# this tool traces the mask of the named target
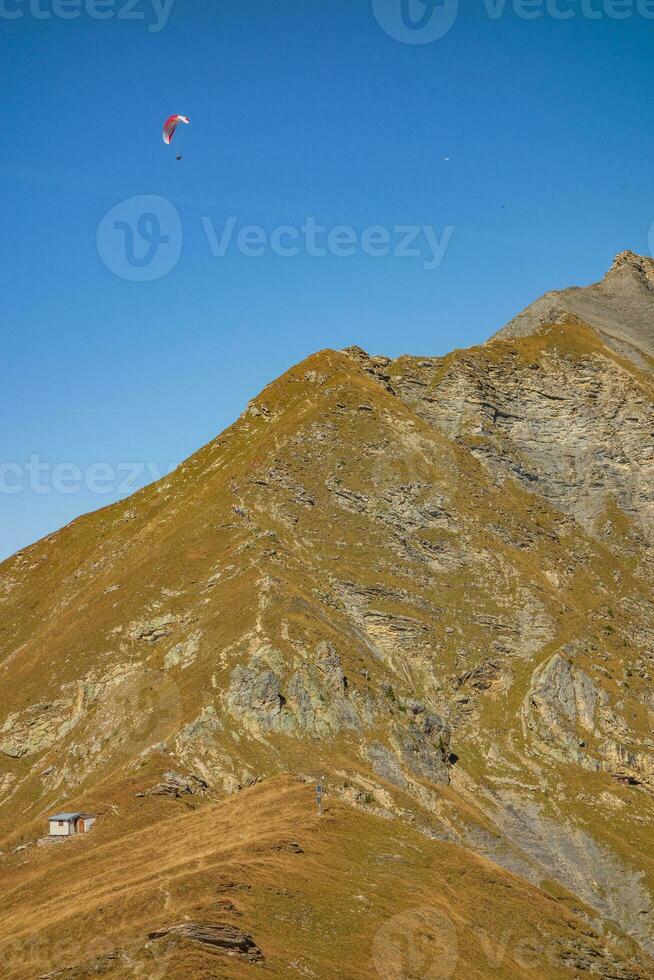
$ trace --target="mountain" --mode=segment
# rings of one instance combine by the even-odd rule
[[[576,287],[547,293],[515,318],[498,333],[499,338],[519,337],[533,334],[542,324],[575,320],[590,325],[607,346],[644,368],[650,368],[654,354],[654,337],[652,329],[654,314],[654,264],[651,258],[639,256],[629,250],[618,254],[609,271],[601,282],[582,288]]]
[[[439,357],[372,357],[359,348],[317,353],[268,386],[230,428],[163,480],[120,503],[76,521],[0,565],[0,880],[4,897],[0,950],[9,977],[245,977],[249,975],[339,977],[654,977],[654,861],[652,857],[654,670],[654,261],[622,252],[600,284],[548,294],[482,346]],[[98,818],[91,834],[40,847],[50,813],[87,810]],[[325,786],[323,813],[317,814],[315,783]]]

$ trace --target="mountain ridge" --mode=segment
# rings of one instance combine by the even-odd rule
[[[652,370],[654,363],[654,260],[647,256],[640,256],[628,249],[617,254],[609,270],[599,282],[586,287],[576,287],[548,292],[525,309],[493,336],[504,338],[529,335],[547,323],[559,322],[563,319],[572,317],[591,326],[608,345],[640,366]]]
[[[66,851],[20,847],[42,835],[46,813],[70,805],[101,814],[85,847],[94,896],[102,894],[101,849],[120,846],[121,828],[141,826],[168,838],[167,822],[193,810],[223,820],[241,798],[257,799],[274,820],[277,779],[298,779],[298,831],[309,824],[309,785],[324,777],[334,834],[319,860],[348,849],[348,832],[365,854],[384,826],[410,849],[420,837],[427,863],[465,876],[479,860],[491,877],[517,876],[540,908],[553,907],[545,941],[512,898],[504,907],[532,944],[544,943],[551,955],[538,966],[543,976],[575,976],[592,968],[601,976],[651,976],[654,947],[654,868],[649,847],[654,781],[652,714],[654,540],[654,389],[647,345],[650,334],[649,261],[622,252],[600,286],[580,289],[591,324],[570,309],[569,291],[558,291],[554,320],[522,315],[484,345],[438,357],[371,357],[359,348],[317,352],[264,388],[237,421],[168,476],[125,501],[79,519],[0,564],[0,674],[4,695],[0,729],[0,873],[11,882],[13,929],[37,938],[30,917],[39,895],[20,881],[56,866],[66,887]],[[414,925],[430,955],[458,936],[453,976],[486,976],[473,902],[453,884],[445,907],[422,869],[423,901],[411,904],[408,891],[373,902],[369,927],[343,913],[342,927],[361,937],[355,973],[333,961],[321,975],[319,942],[302,965],[319,975],[375,976],[375,935],[386,936],[384,921],[426,904],[448,914],[455,932]],[[102,970],[116,976],[138,975],[152,959],[147,934],[191,921],[219,928],[202,874],[194,902],[192,873],[174,914],[165,904],[166,874],[159,890],[137,887],[139,928],[104,925],[94,897],[88,926],[101,936]],[[176,932],[164,940],[180,975],[246,975],[260,966]],[[274,976],[293,971],[280,935],[250,907],[227,923],[252,938]],[[91,975],[99,963],[65,948],[52,968]],[[524,976],[514,945],[497,975]],[[68,930],[65,914],[43,927],[42,952],[56,929]],[[241,884],[258,888],[266,869],[242,873]],[[608,336],[618,297],[626,315]],[[269,915],[288,915],[280,892]],[[191,839],[178,855],[194,867]],[[0,946],[11,942],[10,924],[0,925]],[[582,952],[584,930],[592,932],[593,953]],[[311,902],[310,890],[298,884],[298,902]],[[279,859],[288,872],[296,858],[291,850]]]

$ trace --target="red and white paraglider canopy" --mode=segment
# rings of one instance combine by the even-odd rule
[[[188,117],[182,115],[174,114],[167,119],[163,127],[163,139],[165,144],[170,144],[176,129],[180,123],[189,124],[190,121]]]

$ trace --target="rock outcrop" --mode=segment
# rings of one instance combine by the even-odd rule
[[[261,951],[252,938],[233,925],[223,924],[211,924],[195,922],[185,922],[162,929],[154,931],[149,934],[149,940],[161,940],[165,938],[177,938],[224,950],[227,954],[243,957],[251,962],[258,963],[263,962],[264,958]]]

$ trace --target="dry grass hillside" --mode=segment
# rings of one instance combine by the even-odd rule
[[[457,845],[423,838],[400,821],[391,822],[332,800],[318,819],[311,787],[287,777],[278,777],[222,802],[192,810],[183,805],[136,805],[126,799],[95,835],[13,856],[6,869],[0,943],[7,975],[26,978],[40,975],[82,977],[106,973],[118,977],[371,976],[452,976],[479,978],[492,974],[512,979],[535,969],[542,978],[571,976],[588,965],[600,964],[617,976],[646,976],[640,971],[621,972],[623,943],[608,942],[586,923],[583,909],[568,909],[569,897],[546,893]],[[174,930],[181,925],[219,939],[220,947]],[[38,899],[38,922],[25,911]]]
[[[357,348],[317,353],[266,388],[234,425],[163,480],[122,503],[82,518],[0,565],[0,875],[6,910],[0,925],[0,948],[8,977],[305,975],[323,977],[654,976],[653,784],[654,378],[648,353],[649,259],[619,261],[592,303],[609,294],[612,334],[565,311],[551,322],[529,321],[482,346],[439,358],[372,358]],[[91,835],[61,844],[37,847],[48,814],[65,808],[99,815]],[[318,820],[311,787],[321,775],[327,788],[327,812]],[[629,322],[623,345],[615,330],[616,295]]]

